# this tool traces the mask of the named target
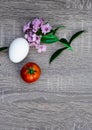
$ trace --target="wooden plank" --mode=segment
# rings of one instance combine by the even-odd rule
[[[12,64],[8,57],[8,52],[4,52],[0,53],[0,130],[92,130],[92,44],[91,46],[92,38],[91,39],[92,31],[92,0],[51,0],[47,1],[41,0],[36,1],[32,0],[18,0],[14,1],[10,0],[9,1],[1,0],[0,3],[0,46],[9,46],[13,39],[19,37],[23,37],[22,28],[25,22],[31,20],[35,17],[43,17],[53,25],[54,27],[63,24],[67,27],[56,34],[61,37],[67,37],[68,40],[72,34],[77,31],[84,28],[87,32],[74,41],[72,45],[74,49],[73,53],[68,50],[65,52],[49,66],[49,59],[51,55],[56,49],[61,47],[61,44],[57,43],[58,44],[48,45],[46,53],[40,54],[33,50],[31,50],[28,56],[24,61],[19,64]],[[20,77],[20,70],[23,65],[29,61],[33,61],[40,65],[42,70],[42,74],[40,80],[33,84],[28,84],[24,83]]]

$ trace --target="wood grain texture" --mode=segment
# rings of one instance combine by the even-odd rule
[[[57,35],[61,37],[67,37],[67,39],[75,32],[81,29],[87,30],[87,32],[73,42],[72,47],[73,45],[74,50],[73,52],[67,51],[63,53],[60,57],[49,66],[49,59],[51,55],[55,50],[61,46],[59,43],[48,46],[47,52],[42,54],[38,54],[35,50],[31,50],[27,58],[22,62],[18,64],[12,64],[8,57],[8,52],[4,52],[0,53],[0,130],[92,130],[92,35],[92,0],[30,0],[0,0],[0,46],[9,46],[12,40],[18,37],[23,37],[22,28],[25,22],[31,20],[35,17],[43,17],[53,25],[54,27],[63,23],[66,27],[65,29],[58,31]],[[42,70],[42,74],[40,80],[33,84],[27,84],[22,81],[19,74],[22,66],[29,61],[33,61],[40,65]]]

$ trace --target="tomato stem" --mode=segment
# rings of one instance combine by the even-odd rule
[[[28,68],[30,74],[34,74],[34,72],[37,72],[32,68]]]

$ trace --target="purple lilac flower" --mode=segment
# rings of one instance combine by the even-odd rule
[[[37,48],[38,53],[45,52],[46,50],[46,45],[39,45]]]
[[[32,21],[33,28],[33,32],[35,32],[35,33],[39,30],[37,29],[41,29],[40,28],[43,24],[44,20],[43,19],[39,19],[37,18]]]
[[[41,26],[42,33],[45,34],[51,31],[52,28],[49,23],[46,24]]]
[[[37,18],[33,20],[32,23],[33,26],[36,25],[40,27],[42,26],[40,25],[43,25],[44,20],[43,19],[39,19]]]
[[[32,47],[36,48],[39,53],[47,51],[46,50],[46,45],[41,45],[41,42],[40,44],[41,40],[41,36],[37,35],[36,32],[40,29],[41,29],[43,34],[45,34],[51,31],[52,27],[48,24],[50,23],[44,24],[44,20],[43,19],[39,19],[37,18],[35,19],[31,22],[26,23],[23,28],[23,32],[25,33],[25,39],[29,42],[29,46]]]
[[[32,23],[29,22],[25,24],[23,28],[23,32],[25,33],[26,31],[30,29],[30,24]]]

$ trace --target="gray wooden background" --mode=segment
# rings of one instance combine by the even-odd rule
[[[19,37],[23,37],[22,28],[25,22],[29,21],[36,17],[44,17],[54,27],[62,24],[67,27],[58,31],[57,35],[61,37],[67,37],[67,40],[74,33],[84,28],[87,32],[74,41],[72,45],[75,51],[72,52],[68,50],[60,56],[49,66],[49,59],[52,54],[56,49],[62,47],[59,43],[47,46],[47,52],[42,54],[38,54],[35,50],[31,50],[27,58],[22,62],[18,64],[14,64],[9,60],[8,56],[8,52],[1,52],[0,55],[0,130],[92,130],[92,0],[30,0],[0,0],[0,46],[8,46],[15,38]],[[23,65],[29,61],[33,61],[40,65],[42,72],[41,78],[33,84],[28,84],[24,83],[20,77],[20,70]]]

